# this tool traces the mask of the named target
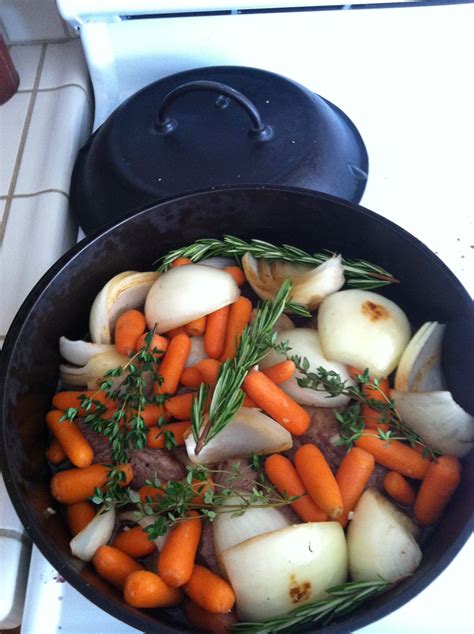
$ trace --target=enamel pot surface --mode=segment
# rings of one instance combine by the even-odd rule
[[[82,241],[51,268],[32,291],[17,314],[6,339],[2,357],[1,412],[1,466],[12,501],[25,527],[38,547],[60,574],[80,592],[110,614],[145,632],[177,632],[192,631],[179,610],[140,611],[126,606],[118,593],[101,580],[92,567],[72,557],[68,545],[70,537],[61,513],[49,515],[46,507],[58,508],[49,492],[50,473],[45,458],[47,435],[44,419],[57,385],[59,362],[58,340],[62,334],[72,339],[83,338],[87,332],[90,306],[101,287],[114,275],[125,270],[151,270],[155,260],[170,250],[190,243],[199,238],[232,235],[294,245],[311,252],[328,249],[340,252],[347,258],[360,258],[374,262],[388,270],[400,280],[400,284],[384,287],[380,292],[397,302],[406,312],[414,328],[427,320],[448,323],[446,356],[451,366],[447,372],[449,387],[460,402],[465,392],[470,392],[474,380],[472,357],[467,348],[472,345],[472,303],[465,289],[441,261],[419,241],[394,224],[359,206],[330,196],[299,189],[277,187],[251,188],[243,187],[200,192],[168,200],[148,208]],[[308,625],[299,631],[347,632],[355,630],[380,618],[404,604],[423,589],[446,567],[468,538],[472,528],[472,453],[464,460],[463,480],[440,522],[423,540],[423,561],[415,574],[388,592],[325,628]],[[464,400],[464,408],[473,406]]]

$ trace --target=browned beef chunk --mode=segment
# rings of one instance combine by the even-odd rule
[[[373,487],[377,489],[382,492],[384,491],[383,485],[383,481],[385,477],[389,470],[381,465],[376,464],[373,472],[367,484],[366,488]]]
[[[241,491],[251,491],[255,485],[257,477],[257,472],[251,468],[246,459],[242,458],[243,459],[232,459],[221,462],[217,468],[221,472],[216,474],[214,479],[217,485],[226,487]],[[233,469],[237,469],[234,465],[238,465],[238,472],[237,476]]]
[[[200,563],[219,575],[222,574],[218,566],[213,537],[213,528],[212,523],[208,521],[204,521],[203,524],[200,544],[198,549],[197,558]]]
[[[110,442],[103,436],[92,431],[88,425],[83,421],[85,420],[78,418],[76,423],[82,433],[93,449],[94,455],[94,463],[110,464],[112,461],[112,454]]]
[[[303,523],[297,514],[290,505],[287,505],[285,506],[278,507],[278,509],[291,523],[292,524],[296,524]]]
[[[132,483],[132,487],[137,489],[144,485],[146,480],[152,480],[156,476],[158,479],[166,481],[183,479],[186,475],[186,470],[184,466],[173,457],[172,453],[166,450],[146,448],[141,450],[134,450],[129,453],[129,457],[132,467],[134,476]]]

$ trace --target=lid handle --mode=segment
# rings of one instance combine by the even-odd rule
[[[203,80],[199,80],[186,83],[179,86],[168,93],[164,98],[160,106],[157,119],[154,124],[155,131],[160,134],[168,134],[172,132],[177,128],[178,124],[176,120],[167,114],[169,107],[174,100],[181,95],[189,92],[206,91],[213,92],[226,97],[238,103],[248,114],[252,122],[252,126],[247,133],[252,140],[261,141],[266,141],[272,138],[273,134],[272,128],[268,125],[262,122],[259,112],[253,102],[240,92],[225,84],[218,82]]]

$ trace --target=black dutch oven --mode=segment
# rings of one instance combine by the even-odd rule
[[[166,77],[143,88],[121,104],[92,136],[79,153],[72,176],[70,192],[71,207],[84,231],[88,233],[123,215],[165,198],[201,189],[222,186],[272,184],[295,186],[333,194],[356,203],[360,201],[367,181],[368,159],[364,144],[354,124],[338,107],[296,82],[277,74],[255,68],[232,66],[218,66],[189,70]]]
[[[69,535],[61,514],[48,515],[45,508],[56,506],[49,493],[50,474],[45,459],[47,436],[44,418],[57,385],[59,363],[58,340],[62,334],[72,339],[83,337],[87,329],[89,310],[94,297],[107,280],[122,270],[149,270],[156,258],[171,249],[190,243],[199,238],[234,234],[245,239],[258,238],[277,243],[292,244],[312,252],[325,248],[341,252],[348,258],[362,258],[379,264],[399,278],[400,284],[386,287],[381,291],[403,307],[415,328],[428,319],[448,323],[445,357],[451,360],[447,370],[449,385],[459,401],[463,393],[472,391],[474,377],[472,365],[472,328],[469,336],[467,325],[472,323],[472,304],[467,292],[442,262],[419,241],[389,221],[359,206],[328,195],[290,188],[250,188],[226,188],[177,197],[150,207],[84,240],[57,262],[34,288],[20,309],[7,336],[3,352],[1,395],[1,452],[2,468],[7,487],[17,512],[36,545],[61,575],[82,594],[115,617],[144,632],[183,632],[192,630],[178,610],[139,611],[125,605],[119,593],[104,583],[91,566],[72,557],[68,549]],[[462,482],[436,528],[425,536],[422,546],[424,555],[421,565],[413,575],[386,593],[324,628],[308,625],[298,631],[350,632],[375,621],[404,604],[427,586],[449,563],[464,544],[472,530],[473,452],[464,461]]]

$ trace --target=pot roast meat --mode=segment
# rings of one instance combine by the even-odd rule
[[[240,491],[245,491],[250,492],[255,485],[257,478],[257,473],[250,465],[246,459],[231,459],[221,462],[216,468],[221,472],[216,474],[214,479],[217,485],[223,486],[229,488]],[[233,470],[237,468],[238,464],[238,472]]]
[[[201,538],[197,553],[197,561],[218,575],[222,574],[218,565],[214,544],[212,523],[208,521],[203,521]]]
[[[145,480],[152,480],[156,477],[160,480],[168,481],[173,480],[180,480],[186,477],[186,469],[168,450],[145,448],[140,450],[134,450],[129,453],[129,457],[132,467],[134,476],[132,482],[132,487],[137,489],[145,485]]]
[[[92,463],[111,464],[112,460],[112,452],[109,440],[103,436],[91,430],[85,421],[79,417],[75,422],[83,435],[89,443],[94,453],[94,459]]]

